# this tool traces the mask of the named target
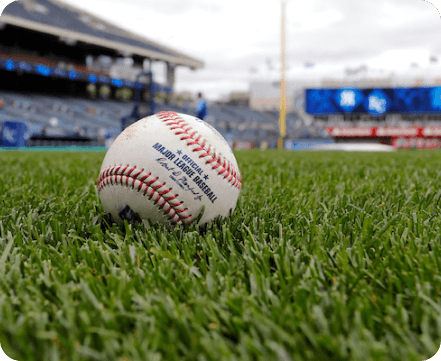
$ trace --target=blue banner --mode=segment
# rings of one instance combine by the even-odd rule
[[[26,146],[25,134],[27,129],[26,124],[21,122],[5,121],[3,124],[2,130],[1,147],[22,147]]]
[[[289,139],[284,141],[284,149],[287,150],[295,150],[293,151],[302,150],[315,150],[317,146],[328,144],[333,144],[335,140],[331,139],[301,139],[289,140]]]
[[[306,113],[313,115],[319,115],[359,113],[367,113],[380,116],[386,113],[408,113],[412,114],[427,113],[441,113],[441,87],[432,87],[418,88],[414,87],[412,88],[393,88],[371,89],[346,88],[334,89],[306,89]]]

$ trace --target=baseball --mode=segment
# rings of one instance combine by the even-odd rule
[[[241,187],[241,177],[235,157],[228,144],[218,131],[205,122],[193,116],[171,112],[161,112],[154,115],[141,119],[124,130],[115,140],[107,152],[102,164],[97,183],[98,192],[104,209],[116,222],[150,220],[154,223],[159,222],[168,225],[196,223],[200,225],[209,223],[217,217],[227,218],[235,208]]]

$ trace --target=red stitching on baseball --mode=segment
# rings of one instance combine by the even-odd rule
[[[193,152],[205,150],[206,153],[199,156],[199,158],[212,157],[210,153],[211,149],[210,145],[205,149],[206,144],[204,140],[201,145],[200,141],[201,136],[200,135],[194,140],[194,135],[198,132],[194,131],[191,135],[189,131],[193,129],[176,113],[171,111],[163,111],[158,114],[159,118],[165,122],[168,127],[169,125],[171,130],[175,130],[180,129],[174,134],[179,135],[186,134],[179,139],[183,140],[192,139],[193,141],[187,143],[188,146],[195,145],[199,145],[199,148],[194,149]],[[214,170],[220,167],[218,174],[221,175],[227,171],[227,175],[222,178],[226,179],[229,175],[233,176],[226,180],[237,188],[241,189],[242,186],[241,181],[242,178],[239,172],[225,159],[223,161],[223,165],[220,155],[216,158],[206,160],[206,164],[217,163],[211,168]]]
[[[161,188],[166,184],[164,183],[158,185],[154,187],[151,187],[156,191]],[[160,192],[159,194],[161,194]]]
[[[147,175],[142,176],[138,179],[139,175],[143,173],[144,169],[131,176],[130,175],[137,167],[132,167],[127,174],[123,174],[129,166],[128,165],[120,172],[119,172],[122,166],[109,167],[101,172],[97,180],[98,193],[105,187],[109,185],[124,185],[128,187],[129,178],[132,179],[132,189],[134,189],[135,183],[137,181],[141,182],[137,188],[137,191],[140,192],[144,184],[146,186],[143,195],[145,196],[149,190],[152,190],[148,199],[151,200],[156,193],[158,195],[154,201],[154,205],[158,204],[161,199],[163,201],[158,208],[162,210],[167,203],[169,205],[168,209],[164,211],[164,215],[167,215],[172,212],[171,216],[166,219],[171,220],[176,217],[172,224],[187,222],[189,225],[192,221],[186,221],[192,216],[180,214],[188,209],[186,208],[179,208],[185,202],[176,201],[176,203],[169,202],[177,199],[178,194],[167,197],[162,196],[172,191],[172,188],[157,192],[157,190],[163,187],[166,183],[163,183],[153,187],[150,186],[157,181],[158,177],[154,178],[147,183],[143,182],[151,175],[150,171]],[[124,182],[124,177],[126,178]]]
[[[151,187],[149,186],[158,180],[158,178],[154,178],[154,179],[148,182],[147,185],[149,187]]]
[[[140,182],[142,182],[146,179],[151,175],[150,171],[148,174],[144,176],[140,179],[139,178]]]
[[[136,169],[136,167],[132,167],[128,174],[126,175],[129,176],[130,176],[132,172]]]

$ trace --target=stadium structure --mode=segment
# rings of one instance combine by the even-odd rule
[[[87,12],[57,0],[20,0],[7,5],[0,18],[0,138],[2,147],[39,146],[108,146],[124,127],[144,116],[164,110],[192,114],[191,108],[174,96],[175,70],[180,66],[198,70],[205,66],[203,61],[151,40],[132,33]],[[319,80],[292,80],[287,82],[285,150],[313,149],[317,145],[332,143],[363,142],[388,144],[396,148],[441,148],[441,129],[438,125],[441,118],[440,92],[441,74],[435,60],[428,69],[412,69],[404,74],[376,74],[365,68],[359,69],[342,78],[323,78]],[[206,121],[212,124],[234,148],[276,148],[279,135],[280,82],[251,81],[248,93],[232,93],[229,101],[211,103]],[[164,84],[155,83],[152,62],[164,62],[166,71]]]
[[[287,83],[287,108],[298,115],[298,120],[290,125],[295,129],[302,129],[296,138],[310,138],[306,143],[308,148],[317,144],[310,139],[325,139],[331,137],[334,143],[364,143],[389,145],[396,149],[416,148],[421,149],[441,149],[441,68],[438,64],[436,57],[431,57],[429,65],[425,67],[412,67],[405,71],[388,72],[383,70],[375,70],[362,66],[356,69],[347,69],[344,76],[333,78],[328,77],[293,80]],[[279,106],[279,82],[256,81],[250,82],[250,108],[260,111],[276,112]],[[299,149],[304,142],[287,138],[285,148]]]
[[[437,62],[437,58],[432,56],[429,65],[424,67],[413,66],[405,71],[390,72],[384,76],[384,72],[373,72],[365,67],[361,67],[353,75],[349,74],[345,82],[337,83],[326,79],[320,89],[306,89],[305,94],[306,113],[314,117],[337,142],[361,142],[380,143],[390,145],[397,149],[417,148],[422,149],[436,149],[441,148],[441,69]]]
[[[94,15],[57,0],[20,0],[7,5],[0,18],[0,71],[2,79],[0,86],[0,114],[2,146],[69,146],[73,145],[102,146],[114,139],[124,125],[120,120],[139,117],[165,110],[171,110],[183,113],[191,113],[191,109],[173,101],[175,70],[179,65],[196,70],[205,66],[202,61],[153,41],[120,28]],[[229,104],[211,104],[207,119],[235,148],[275,147],[278,134],[278,114],[271,112],[262,112]],[[153,62],[163,62],[166,66],[166,84],[157,84],[151,66]]]

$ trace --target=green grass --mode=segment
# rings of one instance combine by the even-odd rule
[[[441,340],[441,236],[441,154],[436,151],[381,153],[344,153],[256,151],[236,152],[244,182],[237,208],[231,218],[210,227],[202,235],[195,228],[166,230],[162,226],[128,225],[122,228],[107,223],[94,185],[105,153],[68,153],[0,152],[0,202],[0,343],[11,357],[20,360],[299,360],[418,360],[430,358],[438,350]]]

